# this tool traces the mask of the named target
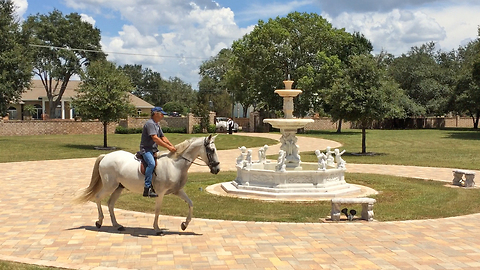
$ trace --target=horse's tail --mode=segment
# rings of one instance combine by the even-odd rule
[[[74,201],[77,203],[84,203],[93,199],[103,186],[100,175],[99,170],[99,164],[101,161],[105,156],[105,154],[101,154],[96,160],[93,170],[92,174],[91,181],[88,187],[83,190],[82,194],[79,195]]]

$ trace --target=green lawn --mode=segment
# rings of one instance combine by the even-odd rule
[[[319,131],[312,134],[301,134],[301,136],[312,136],[337,141],[343,144],[341,148],[347,151],[342,157],[349,163],[386,164],[406,165],[473,169],[477,170],[480,169],[480,131],[471,129],[447,129],[441,130],[425,129],[423,130],[367,130],[366,142],[367,146],[367,152],[373,152],[377,154],[372,156],[356,156],[355,153],[361,152],[361,130],[346,130],[339,134],[333,131]],[[302,153],[302,161],[307,161],[312,162],[317,160],[313,151]]]
[[[20,263],[9,262],[5,261],[0,261],[0,270],[38,270],[57,269],[64,269],[62,268],[44,267],[40,266],[24,264]]]
[[[6,162],[62,159],[95,157],[103,153],[107,153],[111,151],[94,150],[94,146],[103,146],[103,135],[46,135],[42,136],[12,136],[0,137],[0,163]],[[253,147],[262,146],[266,144],[274,144],[279,143],[274,140],[263,138],[255,138],[247,136],[242,136],[219,134],[215,141],[216,146],[218,150],[222,150],[235,148],[239,145],[244,145],[247,147]],[[138,151],[139,147],[141,134],[112,134],[108,136],[108,146],[113,146],[120,150],[128,151],[133,153]],[[207,136],[204,134],[186,134],[169,133],[165,134],[174,145],[195,136]]]
[[[480,190],[445,187],[445,183],[390,176],[346,173],[347,183],[358,184],[375,188],[381,193],[371,197],[376,199],[375,209],[375,219],[382,221],[425,219],[448,217],[460,214],[464,215],[480,212]],[[291,222],[317,222],[329,215],[331,208],[330,201],[312,202],[263,202],[256,200],[227,197],[212,195],[204,190],[208,186],[217,183],[231,181],[236,177],[236,172],[224,172],[217,175],[205,173],[190,173],[185,190],[194,203],[194,216],[198,218],[233,220]],[[143,212],[154,213],[154,205],[152,198],[145,198],[139,195],[125,191],[115,206],[119,208]],[[188,212],[188,205],[176,196],[169,195],[164,198],[162,206],[162,215],[186,216]],[[359,205],[354,205],[359,214],[361,210]],[[458,211],[458,205],[462,205],[462,212]]]

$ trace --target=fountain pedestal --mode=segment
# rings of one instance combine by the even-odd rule
[[[293,117],[293,111],[294,107],[293,98],[303,92],[298,89],[290,89],[294,81],[287,80],[283,82],[286,89],[278,89],[274,91],[283,98],[283,110],[285,115],[285,119],[264,119],[263,122],[272,125],[272,127],[280,129],[282,136],[280,139],[281,144],[281,150],[286,152],[285,164],[287,168],[295,168],[300,166],[301,160],[299,153],[299,146],[296,144],[297,140],[296,135],[297,129],[305,127],[309,123],[315,122],[311,119],[297,119]]]

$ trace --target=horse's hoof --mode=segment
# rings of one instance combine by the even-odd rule
[[[101,223],[97,221],[95,224],[97,228],[101,228],[102,224]]]
[[[123,226],[121,226],[116,230],[121,231],[125,231],[125,227]]]
[[[186,222],[182,222],[181,224],[181,228],[183,231],[186,230],[187,226],[186,227]]]
[[[165,235],[163,231],[159,231],[155,233],[157,234],[155,235],[160,236],[164,236]]]

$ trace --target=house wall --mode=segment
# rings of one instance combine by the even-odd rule
[[[13,107],[17,110],[16,116],[12,117],[10,114],[10,120],[22,120],[22,115],[24,115],[23,110],[23,109],[26,105],[30,105],[42,107],[42,102],[40,101],[27,101],[23,104],[10,104],[9,108]],[[65,115],[65,119],[69,119],[72,118],[70,114],[70,105],[69,101],[64,103]],[[43,116],[47,119],[51,118],[55,118],[48,115],[50,110],[49,107],[50,109],[48,102],[46,102],[45,105],[45,114],[48,116]],[[58,113],[58,118],[62,117],[60,109]],[[42,112],[40,112],[39,117],[38,119],[42,119]]]

